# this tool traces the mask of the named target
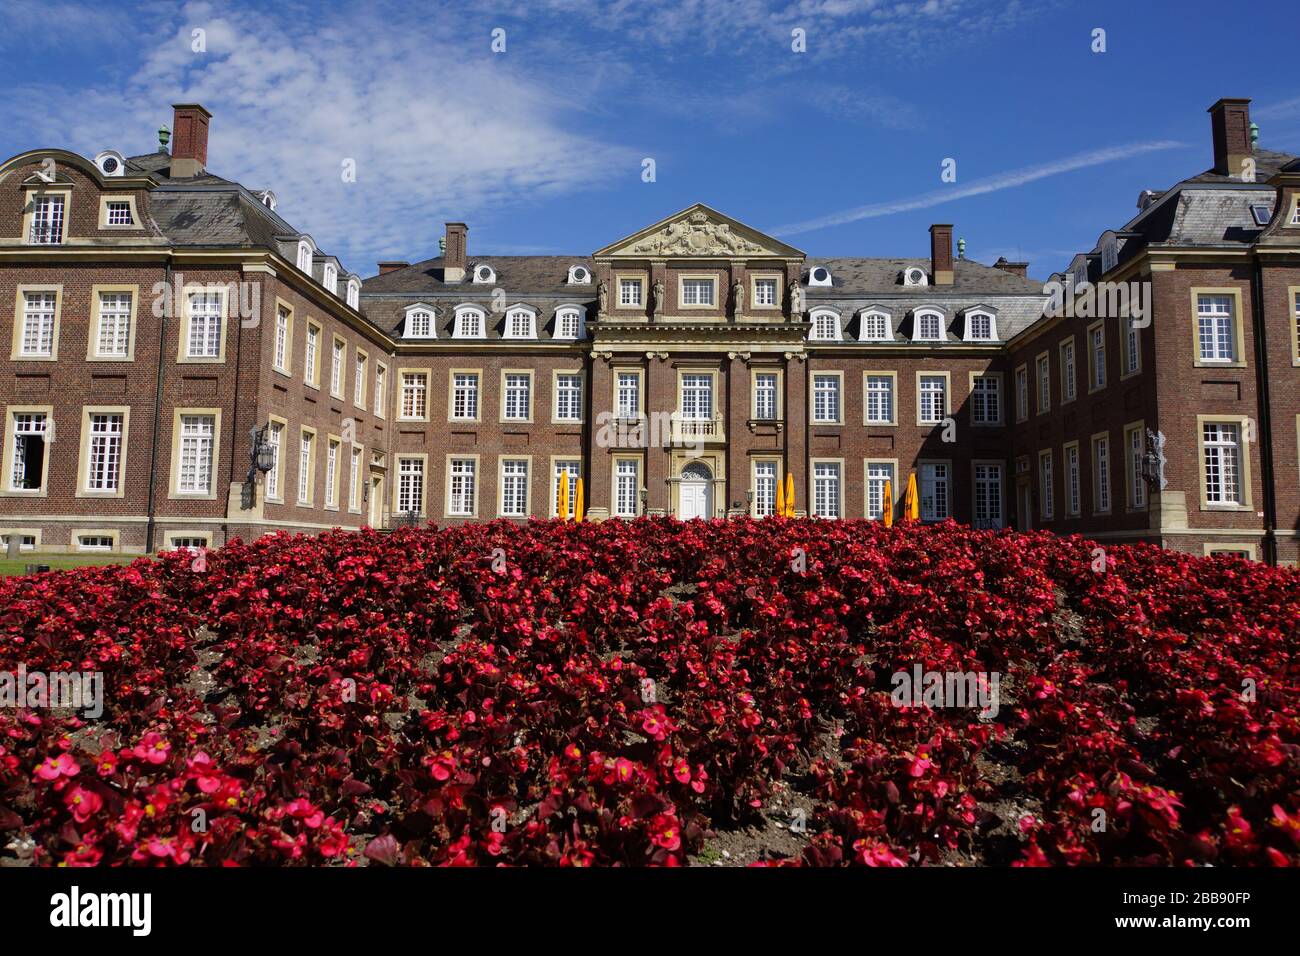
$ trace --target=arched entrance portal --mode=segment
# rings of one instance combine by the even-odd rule
[[[682,521],[697,518],[706,519],[713,516],[713,474],[707,466],[698,461],[685,466],[682,470],[679,487],[678,508],[678,516]]]

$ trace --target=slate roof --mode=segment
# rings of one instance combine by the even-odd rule
[[[410,294],[414,296],[443,294],[471,298],[480,292],[486,297],[494,287],[500,287],[513,294],[595,298],[596,284],[580,285],[566,283],[570,266],[583,265],[590,271],[595,267],[590,258],[582,255],[562,256],[486,256],[469,257],[466,280],[448,284],[443,282],[443,260],[439,256],[363,280],[363,294],[387,293]],[[467,277],[477,263],[487,264],[496,271],[496,283],[475,284]]]
[[[929,276],[931,265],[930,258],[865,258],[836,257],[832,258],[809,258],[806,262],[808,270],[823,266],[831,272],[832,282],[830,287],[808,286],[809,300],[845,295],[915,294],[916,288],[903,286],[901,277],[905,269],[920,268]],[[978,294],[1019,294],[1042,293],[1042,283],[990,266],[963,258],[954,259],[954,282],[949,286],[925,286],[928,291],[940,296]]]

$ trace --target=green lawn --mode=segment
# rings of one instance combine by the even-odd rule
[[[83,555],[43,554],[27,554],[13,560],[0,557],[0,576],[24,575],[28,565],[47,566],[52,570],[56,570],[113,564],[127,564],[140,555],[87,554]]]

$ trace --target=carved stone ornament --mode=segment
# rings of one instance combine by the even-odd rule
[[[766,251],[762,246],[734,233],[728,224],[711,222],[705,213],[697,211],[687,219],[671,223],[661,230],[643,238],[634,244],[630,251],[635,254],[648,255],[673,255],[696,256],[756,254]]]

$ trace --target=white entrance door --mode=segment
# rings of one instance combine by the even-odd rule
[[[682,521],[698,518],[706,519],[712,516],[712,474],[706,466],[697,463],[684,467],[679,487],[679,499],[678,516]]]
[[[382,525],[383,497],[383,480],[381,476],[372,475],[369,502],[370,507],[369,522],[370,527],[378,529]]]

